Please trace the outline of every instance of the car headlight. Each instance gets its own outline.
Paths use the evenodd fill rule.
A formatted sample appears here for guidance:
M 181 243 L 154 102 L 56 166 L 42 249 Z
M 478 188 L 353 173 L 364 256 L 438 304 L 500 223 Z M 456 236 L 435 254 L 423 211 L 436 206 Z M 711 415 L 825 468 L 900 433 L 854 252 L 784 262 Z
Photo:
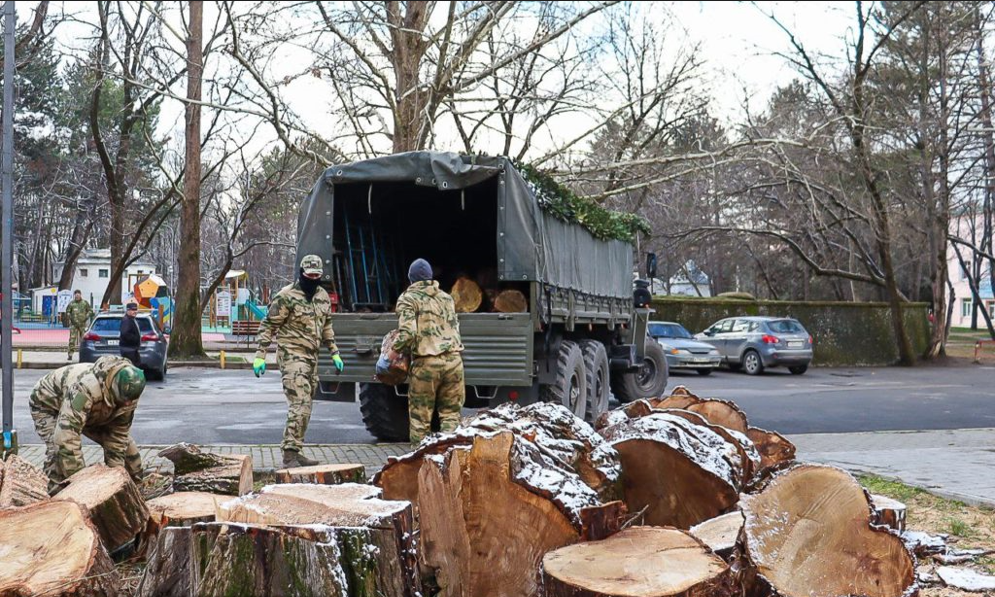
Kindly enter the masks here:
M 718 350 L 716 349 L 711 349 L 708 354 L 711 356 L 717 356 L 720 354 Z
M 688 355 L 692 354 L 687 350 L 683 349 L 677 349 L 675 348 L 670 350 L 670 354 L 675 355 Z

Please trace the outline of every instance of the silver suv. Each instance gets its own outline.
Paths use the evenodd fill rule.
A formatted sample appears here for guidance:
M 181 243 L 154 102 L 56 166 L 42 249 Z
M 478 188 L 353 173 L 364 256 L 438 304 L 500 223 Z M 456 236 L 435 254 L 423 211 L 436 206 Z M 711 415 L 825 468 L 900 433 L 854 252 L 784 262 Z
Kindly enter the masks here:
M 785 365 L 792 374 L 800 375 L 806 372 L 813 355 L 813 338 L 797 320 L 787 318 L 767 317 L 736 317 L 720 320 L 696 336 L 697 339 L 712 345 L 719 351 L 723 363 L 735 370 L 742 368 L 750 375 L 761 374 L 765 368 Z
M 162 332 L 154 319 L 146 313 L 140 313 L 136 318 L 141 334 L 141 344 L 139 350 L 140 364 L 150 381 L 163 381 L 168 369 L 167 355 L 168 347 L 168 337 Z M 90 328 L 82 340 L 80 348 L 80 362 L 95 362 L 99 357 L 111 355 L 120 356 L 119 340 L 121 320 L 125 315 L 121 313 L 100 313 L 93 321 Z

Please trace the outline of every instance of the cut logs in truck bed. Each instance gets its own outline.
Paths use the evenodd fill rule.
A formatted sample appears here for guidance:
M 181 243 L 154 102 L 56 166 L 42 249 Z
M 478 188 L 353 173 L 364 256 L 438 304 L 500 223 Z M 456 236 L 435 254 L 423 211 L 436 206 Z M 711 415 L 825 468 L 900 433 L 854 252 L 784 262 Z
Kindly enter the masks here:
M 252 491 L 253 481 L 251 456 L 242 455 L 221 455 L 203 451 L 197 446 L 185 443 L 180 443 L 161 450 L 158 455 L 172 461 L 174 466 L 173 491 L 197 491 L 230 495 L 244 495 Z

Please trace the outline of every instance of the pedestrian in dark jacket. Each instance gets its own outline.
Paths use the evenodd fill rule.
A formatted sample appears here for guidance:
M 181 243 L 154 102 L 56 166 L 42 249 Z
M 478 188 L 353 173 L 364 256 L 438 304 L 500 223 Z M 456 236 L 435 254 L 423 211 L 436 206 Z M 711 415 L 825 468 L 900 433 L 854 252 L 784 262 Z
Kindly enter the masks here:
M 138 311 L 138 307 L 136 303 L 127 303 L 125 316 L 121 319 L 119 346 L 121 356 L 130 360 L 134 366 L 139 367 L 140 363 L 139 350 L 141 342 L 141 333 L 136 319 Z

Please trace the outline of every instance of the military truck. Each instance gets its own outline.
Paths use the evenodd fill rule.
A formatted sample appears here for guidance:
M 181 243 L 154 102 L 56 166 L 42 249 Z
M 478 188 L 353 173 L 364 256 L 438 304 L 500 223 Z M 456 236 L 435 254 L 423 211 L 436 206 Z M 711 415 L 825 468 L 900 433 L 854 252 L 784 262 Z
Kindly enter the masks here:
M 540 401 L 556 401 L 590 422 L 607 409 L 611 391 L 621 402 L 662 394 L 668 377 L 664 351 L 645 334 L 649 310 L 633 306 L 633 244 L 622 240 L 600 240 L 581 224 L 553 212 L 534 181 L 529 183 L 509 159 L 436 152 L 409 152 L 327 168 L 299 210 L 297 257 L 318 253 L 326 263 L 322 283 L 334 297 L 333 329 L 346 369 L 337 375 L 327 354 L 319 356 L 319 399 L 355 401 L 357 394 L 364 422 L 371 434 L 384 441 L 407 441 L 408 434 L 407 386 L 384 386 L 373 379 L 383 336 L 398 326 L 393 304 L 408 285 L 407 266 L 417 257 L 428 259 L 443 290 L 448 291 L 458 276 L 470 277 L 491 291 L 518 289 L 527 299 L 527 310 L 519 313 L 476 312 L 459 314 L 468 407 L 484 407 L 511 400 L 523 404 Z

